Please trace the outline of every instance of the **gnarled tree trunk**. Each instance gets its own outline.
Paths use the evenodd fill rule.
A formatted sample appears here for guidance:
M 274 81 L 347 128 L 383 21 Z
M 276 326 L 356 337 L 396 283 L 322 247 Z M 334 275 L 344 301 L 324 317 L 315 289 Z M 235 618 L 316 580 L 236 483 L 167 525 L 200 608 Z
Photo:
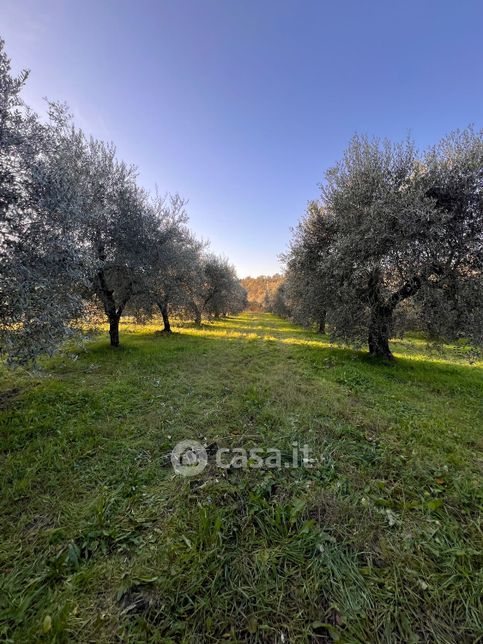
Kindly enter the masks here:
M 391 337 L 392 323 L 392 309 L 382 306 L 377 306 L 373 309 L 369 326 L 368 338 L 369 352 L 371 355 L 384 358 L 388 360 L 393 360 L 394 358 L 389 346 L 389 338 Z
M 171 333 L 171 330 L 169 318 L 169 306 L 167 302 L 158 302 L 158 306 L 161 312 L 163 320 L 164 327 L 163 330 L 165 333 Z
M 100 271 L 98 275 L 99 295 L 103 303 L 105 312 L 108 318 L 109 322 L 110 345 L 113 347 L 118 347 L 120 342 L 119 339 L 119 322 L 124 306 L 125 305 L 120 305 L 117 309 L 112 290 L 108 288 L 102 271 Z
M 118 347 L 120 343 L 119 338 L 119 322 L 123 311 L 132 294 L 132 281 L 127 287 L 122 300 L 117 307 L 114 295 L 114 290 L 108 286 L 108 282 L 106 278 L 105 272 L 103 267 L 101 267 L 94 279 L 94 287 L 97 294 L 101 300 L 106 314 L 108 318 L 109 322 L 110 345 L 113 347 Z M 106 262 L 106 255 L 103 241 L 98 241 L 98 259 L 102 262 Z
M 371 314 L 368 331 L 368 343 L 370 355 L 384 358 L 390 361 L 394 359 L 389 347 L 389 339 L 391 335 L 392 325 L 392 315 L 395 306 L 385 301 L 382 290 L 381 283 L 381 272 L 379 268 L 375 268 L 370 275 L 368 284 L 369 290 L 369 301 L 371 309 Z
M 120 316 L 115 312 L 109 315 L 109 327 L 110 341 L 110 345 L 114 347 L 119 347 L 119 324 Z
M 196 304 L 193 305 L 194 319 L 194 324 L 198 326 L 201 326 L 202 319 L 201 318 L 201 312 L 199 308 Z
M 321 334 L 325 334 L 326 330 L 326 316 L 325 311 L 320 317 L 317 327 L 317 333 Z
M 393 314 L 396 307 L 399 303 L 417 293 L 421 287 L 426 277 L 421 275 L 415 275 L 410 279 L 388 298 L 382 296 L 379 278 L 379 272 L 377 269 L 373 274 L 369 283 L 371 288 L 371 316 L 368 333 L 369 354 L 391 360 L 395 360 L 389 347 L 389 340 L 391 336 L 393 328 Z

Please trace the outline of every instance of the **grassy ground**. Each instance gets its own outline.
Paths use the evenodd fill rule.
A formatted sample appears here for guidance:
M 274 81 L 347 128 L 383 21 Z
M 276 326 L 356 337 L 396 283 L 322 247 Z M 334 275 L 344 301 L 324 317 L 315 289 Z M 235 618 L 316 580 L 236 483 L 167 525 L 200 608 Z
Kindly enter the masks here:
M 393 345 L 398 361 L 393 367 L 371 362 L 364 354 L 333 347 L 325 339 L 266 314 L 245 314 L 196 329 L 185 324 L 169 337 L 154 334 L 154 327 L 124 327 L 120 350 L 110 350 L 104 334 L 76 353 L 65 353 L 45 363 L 40 373 L 3 374 L 0 402 L 2 409 L 1 457 L 0 636 L 1 641 L 251 642 L 474 642 L 481 639 L 481 463 L 478 452 L 482 421 L 482 368 L 459 362 L 456 355 L 428 356 L 418 341 Z M 190 438 L 225 447 L 275 447 L 291 455 L 293 441 L 309 444 L 319 462 L 312 468 L 221 470 L 212 463 L 196 478 L 175 476 L 166 455 L 179 440 Z

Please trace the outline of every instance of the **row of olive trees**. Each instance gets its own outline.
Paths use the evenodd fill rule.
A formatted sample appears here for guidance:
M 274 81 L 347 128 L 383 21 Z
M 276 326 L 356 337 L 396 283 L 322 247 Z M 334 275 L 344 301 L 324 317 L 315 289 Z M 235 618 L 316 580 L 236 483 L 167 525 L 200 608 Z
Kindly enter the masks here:
M 371 354 L 391 359 L 390 338 L 415 325 L 435 338 L 451 340 L 464 337 L 475 345 L 481 345 L 483 338 L 483 132 L 470 128 L 452 134 L 420 156 L 410 140 L 398 145 L 355 136 L 339 164 L 328 170 L 319 201 L 309 203 L 306 214 L 295 231 L 289 251 L 286 255 L 286 280 L 272 303 L 273 310 L 305 324 L 317 323 L 319 330 L 324 331 L 326 322 L 334 339 L 352 343 L 367 343 Z
M 73 125 L 65 107 L 51 103 L 46 123 L 24 104 L 20 94 L 27 77 L 25 72 L 16 78 L 12 75 L 9 60 L 0 41 L 0 348 L 12 359 L 23 361 L 56 347 L 72 331 L 74 322 L 81 319 L 93 302 L 102 308 L 109 322 L 111 345 L 119 345 L 119 321 L 124 311 L 150 313 L 158 309 L 163 317 L 166 331 L 170 330 L 169 317 L 170 309 L 201 323 L 202 316 L 217 316 L 242 310 L 247 297 L 232 267 L 226 260 L 208 253 L 205 245 L 194 238 L 188 228 L 185 204 L 179 196 L 166 199 L 151 196 L 136 183 L 136 170 L 118 159 L 113 146 L 88 138 Z

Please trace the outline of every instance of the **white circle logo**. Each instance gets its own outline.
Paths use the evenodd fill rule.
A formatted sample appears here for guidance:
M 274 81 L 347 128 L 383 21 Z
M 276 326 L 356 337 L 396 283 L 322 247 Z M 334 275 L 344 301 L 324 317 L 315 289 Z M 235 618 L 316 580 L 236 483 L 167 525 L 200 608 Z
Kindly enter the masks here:
M 174 471 L 180 475 L 190 477 L 201 473 L 207 465 L 208 459 L 206 450 L 201 443 L 193 440 L 185 440 L 176 444 L 171 454 L 171 461 Z

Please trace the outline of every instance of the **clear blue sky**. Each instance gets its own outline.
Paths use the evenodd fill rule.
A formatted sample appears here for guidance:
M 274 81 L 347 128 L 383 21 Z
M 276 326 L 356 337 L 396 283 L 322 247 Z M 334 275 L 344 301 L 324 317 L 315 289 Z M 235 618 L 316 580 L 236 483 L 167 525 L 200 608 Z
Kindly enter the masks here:
M 123 159 L 138 165 L 142 184 L 187 196 L 192 228 L 233 261 L 241 276 L 275 272 L 278 268 L 277 255 L 286 248 L 291 230 L 304 211 L 307 200 L 316 197 L 325 170 L 339 158 L 353 132 L 400 139 L 410 133 L 421 147 L 430 144 L 452 129 L 472 123 L 481 128 L 483 113 L 483 0 L 107 0 L 0 0 L 0 30 L 16 70 L 24 66 L 32 70 L 24 97 L 35 109 L 42 109 L 42 96 L 68 101 L 79 125 L 94 136 L 114 141 Z

